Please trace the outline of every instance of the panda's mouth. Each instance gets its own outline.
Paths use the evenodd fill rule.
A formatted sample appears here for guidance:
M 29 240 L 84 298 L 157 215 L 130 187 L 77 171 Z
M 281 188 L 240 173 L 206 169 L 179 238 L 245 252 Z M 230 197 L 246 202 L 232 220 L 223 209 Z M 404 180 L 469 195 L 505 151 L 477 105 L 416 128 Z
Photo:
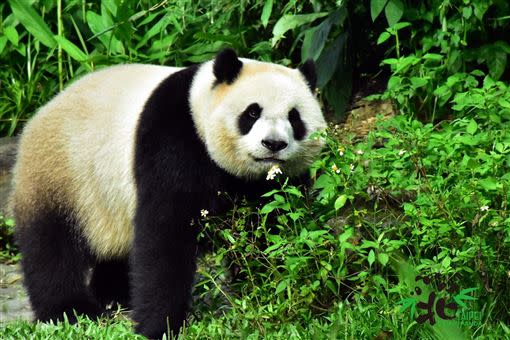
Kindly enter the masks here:
M 267 163 L 275 163 L 282 164 L 285 162 L 284 160 L 273 157 L 257 158 L 254 157 L 254 159 L 256 162 Z

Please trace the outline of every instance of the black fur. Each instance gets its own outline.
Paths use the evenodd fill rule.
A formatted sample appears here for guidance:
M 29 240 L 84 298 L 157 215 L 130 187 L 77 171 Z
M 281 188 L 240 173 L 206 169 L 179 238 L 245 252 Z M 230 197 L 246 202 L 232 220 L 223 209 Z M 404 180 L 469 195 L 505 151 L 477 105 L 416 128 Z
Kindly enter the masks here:
M 196 265 L 197 249 L 197 229 L 189 224 L 193 218 L 199 218 L 201 209 L 221 206 L 217 192 L 222 191 L 243 195 L 256 196 L 270 189 L 266 180 L 248 182 L 227 174 L 210 159 L 204 145 L 197 135 L 191 116 L 188 98 L 192 80 L 197 68 L 191 67 L 171 75 L 157 88 L 147 103 L 141 117 L 136 139 L 135 172 L 138 203 L 135 220 L 135 239 L 130 263 L 131 267 L 133 317 L 137 324 L 136 328 L 138 332 L 149 337 L 160 337 L 167 329 L 167 323 L 175 335 L 183 323 L 191 300 L 191 292 Z
M 315 92 L 316 88 L 317 80 L 316 69 L 314 61 L 312 59 L 308 59 L 304 64 L 299 67 L 299 69 L 304 76 L 312 92 Z
M 289 112 L 289 116 L 288 118 L 291 125 L 293 129 L 293 134 L 295 139 L 297 140 L 301 140 L 305 137 L 306 133 L 306 127 L 304 123 L 301 118 L 299 111 L 296 111 L 298 110 L 294 108 Z
M 17 217 L 16 240 L 22 255 L 22 268 L 24 275 L 24 281 L 36 319 L 41 321 L 60 320 L 65 312 L 70 322 L 76 322 L 75 313 L 87 315 L 92 318 L 99 316 L 105 310 L 86 285 L 86 276 L 89 269 L 93 264 L 93 260 L 84 243 L 77 232 L 75 223 L 68 217 L 61 215 L 55 211 L 47 211 L 41 215 L 26 220 Z M 19 217 L 21 214 L 14 214 Z
M 262 109 L 257 103 L 252 103 L 247 107 L 239 117 L 238 122 L 238 127 L 241 135 L 245 135 L 248 134 L 255 123 L 260 116 Z
M 90 283 L 91 291 L 103 307 L 111 303 L 113 303 L 125 307 L 129 307 L 129 275 L 128 277 L 129 267 L 127 259 L 112 259 L 101 261 L 95 265 Z
M 225 82 L 228 84 L 232 84 L 239 74 L 242 68 L 243 64 L 238 58 L 235 51 L 233 49 L 227 48 L 218 53 L 214 61 L 213 70 L 214 75 L 216 78 L 216 84 Z

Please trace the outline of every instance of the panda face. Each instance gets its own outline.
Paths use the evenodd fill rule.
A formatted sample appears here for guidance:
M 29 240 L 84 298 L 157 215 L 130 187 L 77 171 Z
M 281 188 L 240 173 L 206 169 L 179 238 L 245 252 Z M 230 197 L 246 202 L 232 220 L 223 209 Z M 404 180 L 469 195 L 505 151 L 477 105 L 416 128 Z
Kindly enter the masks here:
M 273 64 L 242 59 L 242 66 L 236 77 L 230 77 L 231 82 L 220 82 L 213 79 L 211 88 L 198 94 L 197 85 L 192 88 L 191 104 L 196 125 L 211 157 L 221 168 L 236 176 L 251 178 L 259 178 L 265 175 L 272 166 L 279 165 L 286 175 L 297 175 L 304 172 L 317 155 L 322 146 L 320 141 L 309 139 L 310 134 L 326 126 L 319 104 L 301 71 Z M 194 93 L 200 99 L 194 102 Z M 202 77 L 201 73 L 202 69 L 196 77 Z
M 297 109 L 293 108 L 285 115 L 285 107 L 277 114 L 271 115 L 270 112 L 264 112 L 264 109 L 257 103 L 252 103 L 244 110 L 238 118 L 238 128 L 241 135 L 239 139 L 243 151 L 253 158 L 256 163 L 255 167 L 261 165 L 265 169 L 265 164 L 279 164 L 284 165 L 287 160 L 292 159 L 292 155 L 299 150 L 299 142 L 303 140 L 306 134 L 306 128 Z

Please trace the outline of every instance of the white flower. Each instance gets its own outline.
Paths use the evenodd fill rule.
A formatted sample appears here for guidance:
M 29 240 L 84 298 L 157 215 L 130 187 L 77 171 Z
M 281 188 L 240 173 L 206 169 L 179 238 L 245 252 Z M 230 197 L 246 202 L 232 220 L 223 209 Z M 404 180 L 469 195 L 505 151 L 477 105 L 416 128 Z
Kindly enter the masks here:
M 331 168 L 333 168 L 331 169 L 337 173 L 340 173 L 340 169 L 335 165 L 337 164 L 333 164 Z
M 209 211 L 205 209 L 202 209 L 200 212 L 201 216 L 205 218 L 209 213 Z
M 341 156 L 345 155 L 344 154 L 345 149 L 343 147 L 339 147 L 341 148 L 338 148 L 339 155 Z
M 398 154 L 400 156 L 404 155 L 406 152 L 405 150 L 400 150 Z
M 363 150 L 358 150 L 355 152 L 359 155 L 363 155 L 364 151 L 363 153 Z
M 350 170 L 353 171 L 355 167 L 354 164 L 350 164 Z
M 488 211 L 489 210 L 489 206 L 485 205 L 485 206 L 480 207 L 480 211 Z
M 280 165 L 273 165 L 269 170 L 266 177 L 266 180 L 273 180 L 276 176 L 278 174 L 282 174 L 282 172 L 279 166 Z

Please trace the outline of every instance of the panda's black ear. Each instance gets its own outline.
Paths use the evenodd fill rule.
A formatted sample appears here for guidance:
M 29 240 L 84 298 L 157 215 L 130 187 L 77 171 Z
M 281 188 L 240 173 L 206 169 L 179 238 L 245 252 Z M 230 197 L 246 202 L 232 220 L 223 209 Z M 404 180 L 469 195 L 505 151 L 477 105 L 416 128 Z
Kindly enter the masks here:
M 309 86 L 312 92 L 315 92 L 317 81 L 317 77 L 315 64 L 313 60 L 309 58 L 306 62 L 299 67 L 299 70 L 303 75 L 308 83 Z
M 217 83 L 224 83 L 231 84 L 236 78 L 239 74 L 242 68 L 243 64 L 238 58 L 236 53 L 232 48 L 227 48 L 218 53 L 214 61 L 213 70 L 214 76 L 216 77 Z

